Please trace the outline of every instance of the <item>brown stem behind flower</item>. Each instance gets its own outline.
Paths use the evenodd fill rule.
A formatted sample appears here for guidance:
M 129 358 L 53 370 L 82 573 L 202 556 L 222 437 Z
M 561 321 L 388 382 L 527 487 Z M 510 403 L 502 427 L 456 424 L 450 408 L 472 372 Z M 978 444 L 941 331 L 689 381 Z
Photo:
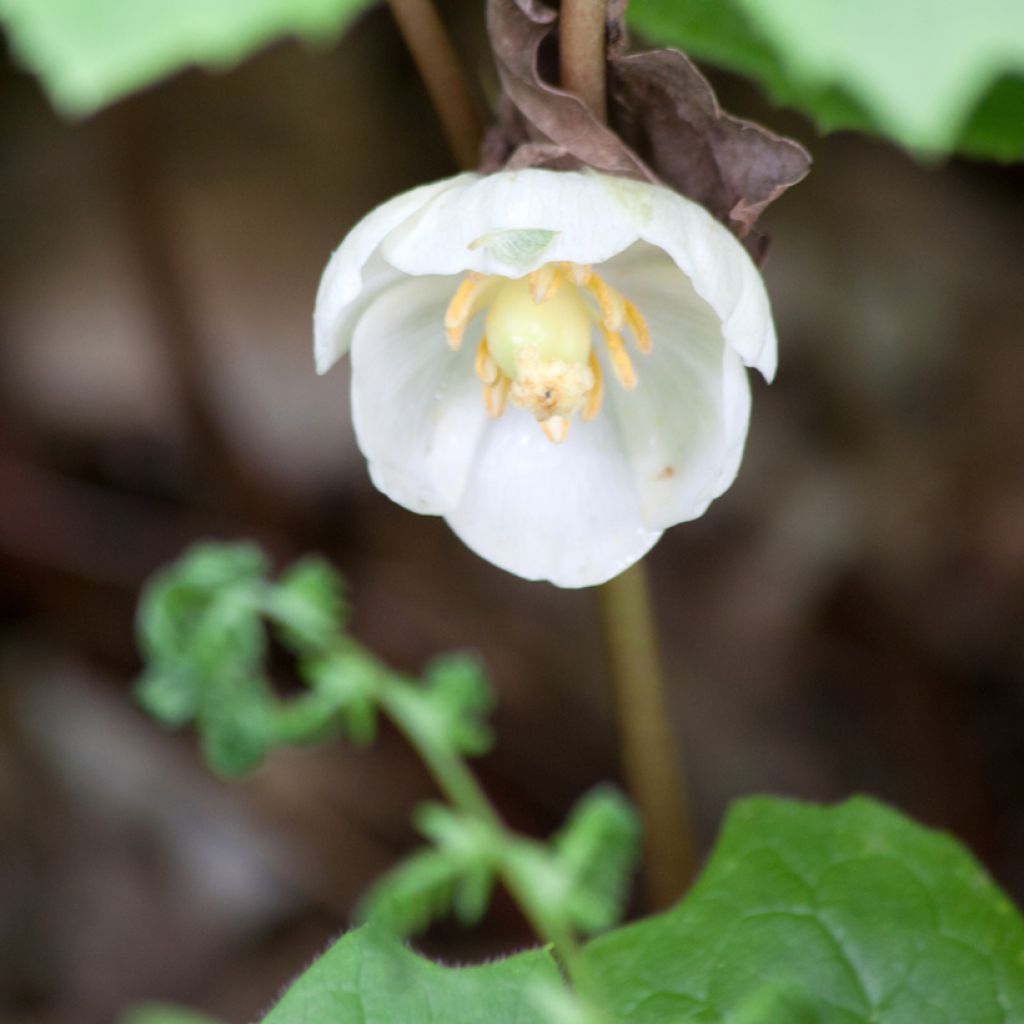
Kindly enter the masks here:
M 559 24 L 559 70 L 561 87 L 582 99 L 595 118 L 604 123 L 607 119 L 606 68 L 606 34 L 607 0 L 562 0 Z
M 466 75 L 432 0 L 389 0 L 390 8 L 424 83 L 454 157 L 461 169 L 472 170 L 478 166 L 481 127 Z

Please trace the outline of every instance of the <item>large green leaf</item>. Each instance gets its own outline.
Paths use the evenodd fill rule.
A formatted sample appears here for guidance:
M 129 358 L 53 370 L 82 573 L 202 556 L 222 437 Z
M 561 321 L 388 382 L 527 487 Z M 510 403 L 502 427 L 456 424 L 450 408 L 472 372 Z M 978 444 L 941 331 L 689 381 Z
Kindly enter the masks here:
M 584 951 L 584 962 L 602 1003 L 626 1024 L 759 1020 L 758 1006 L 770 1004 L 772 991 L 794 1007 L 792 1015 L 764 1016 L 765 1021 L 812 1020 L 830 1024 L 1019 1024 L 1024 1020 L 1024 921 L 967 852 L 949 836 L 924 829 L 871 800 L 857 798 L 831 810 L 760 797 L 737 804 L 701 880 L 682 903 L 668 912 L 593 940 Z
M 424 960 L 381 929 L 368 925 L 344 935 L 289 988 L 275 1008 L 264 1019 L 263 1024 L 482 1024 L 546 1024 L 536 994 L 543 985 L 558 984 L 558 971 L 548 952 L 536 950 L 477 967 L 452 969 Z
M 188 65 L 197 64 L 215 68 L 227 68 L 279 36 L 298 36 L 314 40 L 332 37 L 373 0 L 0 0 L 0 19 L 5 24 L 15 54 L 29 68 L 39 75 L 56 108 L 69 115 L 83 115 Z
M 654 41 L 680 46 L 692 55 L 754 77 L 778 101 L 805 111 L 824 128 L 873 128 L 916 152 L 940 153 L 956 148 L 978 155 L 1012 160 L 1024 156 L 1024 5 L 1018 0 L 975 0 L 971 4 L 943 0 L 631 0 L 630 15 L 633 26 Z

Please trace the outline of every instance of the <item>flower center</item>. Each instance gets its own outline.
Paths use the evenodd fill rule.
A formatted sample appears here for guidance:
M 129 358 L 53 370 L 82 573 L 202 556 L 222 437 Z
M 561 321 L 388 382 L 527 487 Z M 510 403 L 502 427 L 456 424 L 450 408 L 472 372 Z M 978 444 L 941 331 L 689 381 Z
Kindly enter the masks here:
M 476 350 L 476 372 L 484 386 L 484 405 L 492 418 L 501 416 L 508 402 L 533 414 L 549 439 L 558 443 L 566 437 L 571 417 L 579 411 L 584 422 L 593 419 L 601 407 L 603 394 L 602 369 L 590 339 L 595 325 L 604 339 L 613 372 L 622 387 L 630 391 L 637 385 L 636 374 L 624 344 L 623 331 L 628 328 L 640 352 L 649 352 L 651 343 L 646 323 L 636 306 L 607 284 L 588 267 L 567 263 L 551 263 L 519 279 L 469 272 L 456 291 L 446 311 L 445 326 L 450 348 L 459 349 L 465 329 L 476 314 L 487 309 L 484 333 Z

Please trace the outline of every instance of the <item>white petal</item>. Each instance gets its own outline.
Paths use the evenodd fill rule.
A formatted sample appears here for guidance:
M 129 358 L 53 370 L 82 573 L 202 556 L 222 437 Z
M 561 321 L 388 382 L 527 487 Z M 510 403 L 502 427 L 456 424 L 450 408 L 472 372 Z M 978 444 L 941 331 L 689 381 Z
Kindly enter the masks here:
M 461 504 L 446 517 L 452 528 L 472 550 L 499 567 L 530 580 L 546 579 L 561 587 L 582 587 L 606 582 L 642 557 L 658 539 L 661 531 L 649 529 L 642 522 L 634 485 L 612 417 L 602 414 L 589 424 L 574 420 L 562 444 L 550 443 L 530 414 L 510 407 L 501 419 L 490 424 L 483 437 Z
M 645 259 L 636 257 L 641 247 L 603 269 L 608 280 L 635 302 L 648 321 L 653 347 L 649 355 L 632 354 L 638 380 L 635 390 L 626 393 L 610 376 L 606 385 L 633 472 L 644 522 L 653 530 L 696 518 L 734 481 L 740 463 L 749 420 L 750 392 L 746 371 L 736 351 L 725 343 L 718 318 L 669 259 L 647 246 Z
M 402 276 L 374 254 L 390 232 L 411 218 L 433 198 L 478 177 L 474 174 L 463 174 L 415 188 L 394 198 L 371 211 L 351 230 L 331 257 L 321 278 L 314 313 L 315 358 L 318 372 L 324 373 L 348 350 L 353 325 L 364 307 L 386 286 Z
M 607 187 L 600 175 L 535 169 L 500 172 L 463 183 L 434 197 L 420 215 L 389 236 L 382 248 L 382 255 L 394 266 L 410 274 L 455 273 L 468 269 L 517 278 L 548 262 L 565 260 L 580 263 L 600 263 L 632 244 L 638 238 L 638 226 L 630 210 L 622 204 L 609 203 Z
M 352 417 L 359 446 L 367 458 L 373 483 L 393 500 L 415 512 L 442 515 L 456 506 L 462 497 L 467 475 L 486 419 L 480 385 L 473 371 L 474 351 L 468 340 L 457 354 L 449 351 L 443 325 L 444 312 L 459 279 L 428 276 L 406 279 L 382 292 L 367 308 L 355 327 L 352 346 Z
M 600 177 L 613 203 L 627 210 L 640 224 L 639 237 L 667 252 L 678 266 L 690 279 L 696 291 L 721 319 L 723 336 L 747 365 L 756 367 L 769 382 L 774 376 L 777 363 L 777 345 L 768 296 L 761 275 L 742 244 L 700 205 L 668 189 L 622 179 Z

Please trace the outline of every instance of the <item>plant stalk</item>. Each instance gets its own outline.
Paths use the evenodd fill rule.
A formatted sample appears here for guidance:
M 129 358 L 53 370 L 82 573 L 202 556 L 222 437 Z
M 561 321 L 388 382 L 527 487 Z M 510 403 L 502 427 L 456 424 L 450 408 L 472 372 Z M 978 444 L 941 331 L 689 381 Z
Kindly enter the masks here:
M 445 748 L 440 748 L 430 737 L 423 734 L 414 717 L 408 714 L 402 701 L 395 698 L 395 687 L 386 680 L 381 680 L 381 706 L 427 766 L 440 790 L 451 804 L 464 813 L 480 820 L 502 838 L 502 848 L 515 842 L 516 838 L 508 829 L 477 780 L 462 758 Z M 502 868 L 500 872 L 502 881 L 515 899 L 534 932 L 546 943 L 551 945 L 567 976 L 572 980 L 578 961 L 579 948 L 575 937 L 558 923 L 554 921 L 525 884 L 512 872 Z
M 678 901 L 695 874 L 695 851 L 677 739 L 673 730 L 670 704 L 659 654 L 654 611 L 645 564 L 641 561 L 597 589 L 597 595 L 616 707 L 623 764 L 628 789 L 638 805 L 645 830 L 645 865 L 648 900 L 658 910 Z
M 561 0 L 559 26 L 559 70 L 561 87 L 579 97 L 602 124 L 607 118 L 606 73 L 606 32 L 607 0 Z
M 467 78 L 450 38 L 431 0 L 389 0 L 391 11 L 426 88 L 431 102 L 437 114 L 449 146 L 460 168 L 473 171 L 478 165 L 482 130 Z

